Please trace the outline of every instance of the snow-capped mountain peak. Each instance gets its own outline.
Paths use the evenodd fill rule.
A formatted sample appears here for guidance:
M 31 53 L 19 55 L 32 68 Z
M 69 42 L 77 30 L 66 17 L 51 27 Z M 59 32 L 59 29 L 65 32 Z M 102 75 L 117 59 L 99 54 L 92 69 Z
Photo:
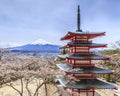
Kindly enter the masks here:
M 48 44 L 53 44 L 50 42 L 46 41 L 42 39 L 39 39 L 35 41 L 30 44 L 41 44 L 39 45 L 43 44 L 41 45 Z

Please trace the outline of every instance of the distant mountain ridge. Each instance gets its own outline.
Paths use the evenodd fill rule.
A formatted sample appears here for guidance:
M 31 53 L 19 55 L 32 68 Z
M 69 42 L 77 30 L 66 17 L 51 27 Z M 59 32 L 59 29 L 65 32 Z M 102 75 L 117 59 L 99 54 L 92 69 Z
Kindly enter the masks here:
M 45 52 L 59 52 L 60 50 L 59 51 L 60 46 L 51 44 L 29 44 L 25 45 L 16 47 L 9 48 L 9 50 L 14 51 L 30 51 L 34 52 L 38 51 Z

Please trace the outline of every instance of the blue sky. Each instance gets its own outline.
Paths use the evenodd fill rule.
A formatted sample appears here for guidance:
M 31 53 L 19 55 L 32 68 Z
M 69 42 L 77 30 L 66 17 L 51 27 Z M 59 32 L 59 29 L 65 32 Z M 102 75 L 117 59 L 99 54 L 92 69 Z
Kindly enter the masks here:
M 87 31 L 94 32 L 106 32 L 106 36 L 105 36 L 101 38 L 97 38 L 94 42 L 106 43 L 110 43 L 120 39 L 120 0 L 0 0 L 0 47 L 8 46 L 13 45 L 22 45 L 27 44 L 33 42 L 38 39 L 43 39 L 47 41 L 51 42 L 54 44 L 60 45 L 64 44 L 60 41 L 60 38 L 64 36 L 68 31 L 76 31 L 76 22 L 77 6 L 80 5 L 81 11 L 81 29 L 84 31 L 89 30 Z

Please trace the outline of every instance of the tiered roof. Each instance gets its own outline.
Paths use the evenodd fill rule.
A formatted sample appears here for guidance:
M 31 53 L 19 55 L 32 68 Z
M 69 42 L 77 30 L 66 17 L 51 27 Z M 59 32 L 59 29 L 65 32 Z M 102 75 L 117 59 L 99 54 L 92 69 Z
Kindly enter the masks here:
M 92 33 L 86 32 L 68 32 L 65 36 L 60 39 L 63 40 L 68 40 L 75 36 L 87 36 L 89 38 L 87 39 L 91 39 L 101 36 L 105 36 L 105 32 L 97 32 L 99 33 L 91 32 Z
M 78 89 L 116 89 L 116 86 L 112 84 L 108 83 L 107 83 L 104 81 L 97 79 L 82 79 L 79 81 L 77 81 L 74 83 L 69 82 L 66 78 L 59 78 L 58 76 L 59 80 L 58 78 L 59 82 L 63 85 L 62 86 L 69 88 L 71 88 L 75 89 L 73 88 Z
M 109 74 L 114 73 L 110 70 L 108 70 L 96 67 L 77 67 L 77 69 L 74 67 L 70 65 L 66 64 L 57 64 L 58 67 L 65 72 L 68 72 L 74 74 L 84 74 L 82 73 L 87 74 L 87 73 L 96 74 Z

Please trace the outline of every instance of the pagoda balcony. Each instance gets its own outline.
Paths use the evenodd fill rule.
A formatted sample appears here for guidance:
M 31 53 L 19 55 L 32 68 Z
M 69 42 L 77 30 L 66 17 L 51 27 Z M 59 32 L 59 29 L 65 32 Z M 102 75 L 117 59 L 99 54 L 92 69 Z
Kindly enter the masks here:
M 65 90 L 67 91 L 69 96 L 94 96 L 95 92 L 94 94 L 95 90 L 96 89 L 85 89 L 87 90 L 83 89 L 85 90 L 81 89 L 82 90 L 79 89 L 75 89 L 71 88 L 73 89 L 67 88 L 64 87 Z
M 86 43 L 84 44 L 90 43 L 88 44 L 92 43 L 92 40 L 71 40 L 71 43 Z
M 94 64 L 77 64 L 67 63 L 70 65 L 76 67 L 94 67 L 96 65 Z
M 82 48 L 87 47 L 88 49 L 93 48 L 106 48 L 107 46 L 107 44 L 103 44 L 91 43 L 85 43 L 87 44 L 81 43 L 73 43 L 69 42 L 68 44 L 60 48 Z
M 79 42 L 70 42 L 66 43 L 69 45 L 76 44 L 92 44 L 92 42 L 90 39 L 91 42 L 90 43 L 88 42 L 89 43 Z
M 84 44 L 88 43 L 92 43 L 92 40 L 81 38 L 72 38 L 70 39 L 71 43 L 86 43 Z
M 68 54 L 73 55 L 71 54 L 81 55 L 79 54 L 83 55 L 81 54 L 89 55 L 93 54 L 93 52 L 68 52 Z
M 83 76 L 75 75 L 72 77 L 74 77 L 78 79 L 96 79 L 98 77 L 94 76 Z

